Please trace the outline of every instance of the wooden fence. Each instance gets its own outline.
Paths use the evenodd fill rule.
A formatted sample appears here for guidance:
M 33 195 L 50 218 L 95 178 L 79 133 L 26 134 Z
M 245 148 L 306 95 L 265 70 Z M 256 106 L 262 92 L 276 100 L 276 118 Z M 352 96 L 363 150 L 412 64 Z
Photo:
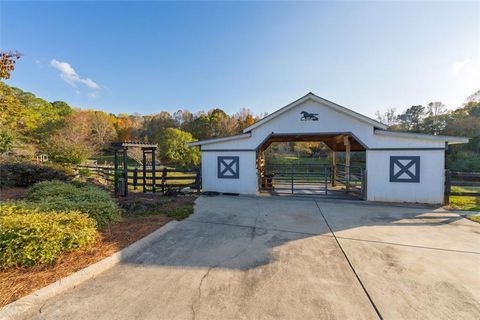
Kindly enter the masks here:
M 462 172 L 446 170 L 445 187 L 445 194 L 444 203 L 448 205 L 450 202 L 450 196 L 469 196 L 480 197 L 480 172 Z
M 150 166 L 144 172 L 142 168 L 128 168 L 127 173 L 127 185 L 131 191 L 140 189 L 144 192 L 156 192 L 160 191 L 164 193 L 168 190 L 178 190 L 188 187 L 200 193 L 201 188 L 201 175 L 199 169 L 174 169 L 170 168 L 156 169 L 154 173 Z M 97 166 L 81 165 L 76 168 L 79 170 L 85 170 L 99 178 L 103 179 L 112 185 L 118 192 L 118 183 L 120 179 L 124 179 L 124 174 L 123 170 L 119 169 L 116 174 L 113 166 Z

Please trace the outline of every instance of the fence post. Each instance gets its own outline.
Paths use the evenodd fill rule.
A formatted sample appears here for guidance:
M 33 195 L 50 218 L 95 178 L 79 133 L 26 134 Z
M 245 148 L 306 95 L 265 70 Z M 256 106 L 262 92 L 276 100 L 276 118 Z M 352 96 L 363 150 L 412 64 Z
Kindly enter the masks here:
M 154 147 L 151 151 L 152 155 L 152 192 L 155 193 L 156 193 L 156 164 L 155 153 L 155 149 Z
M 114 188 L 114 192 L 115 196 L 118 196 L 118 179 L 117 175 L 118 167 L 118 152 L 116 148 L 114 151 L 114 173 L 113 178 Z
M 294 166 L 292 161 L 291 170 L 291 194 L 294 194 Z
M 133 177 L 133 184 L 134 190 L 137 190 L 137 186 L 138 172 L 138 168 L 134 168 Z
M 143 192 L 146 193 L 146 157 L 145 150 L 142 149 L 143 153 L 143 158 L 142 169 L 143 171 L 142 176 Z
M 195 182 L 198 195 L 199 194 L 201 190 L 201 174 L 200 170 L 198 170 L 196 171 L 196 175 Z
M 123 168 L 124 186 L 124 192 L 122 196 L 126 197 L 128 194 L 128 166 L 127 162 L 128 156 L 128 148 L 126 147 L 124 147 L 123 152 Z
M 346 170 L 345 174 L 346 182 L 346 192 L 348 193 L 350 190 L 350 166 L 345 166 L 345 170 Z
M 162 170 L 162 179 L 161 181 L 162 185 L 161 186 L 163 194 L 165 191 L 165 186 L 167 174 L 167 168 L 164 167 Z
M 449 205 L 450 203 L 449 199 L 451 191 L 451 172 L 450 170 L 446 170 L 445 173 L 445 181 L 444 200 L 444 205 Z
M 327 177 L 327 167 L 324 167 L 324 179 L 325 191 L 325 195 L 327 195 L 328 186 Z

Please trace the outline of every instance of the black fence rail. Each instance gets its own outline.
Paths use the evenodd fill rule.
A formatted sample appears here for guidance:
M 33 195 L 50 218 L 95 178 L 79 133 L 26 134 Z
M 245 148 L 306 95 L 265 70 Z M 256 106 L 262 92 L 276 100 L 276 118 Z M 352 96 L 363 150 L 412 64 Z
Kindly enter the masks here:
M 463 172 L 446 170 L 445 183 L 445 196 L 444 201 L 445 205 L 450 203 L 450 196 L 467 196 L 480 197 L 480 172 Z
M 128 168 L 126 177 L 127 181 L 126 185 L 131 189 L 136 190 L 141 188 L 143 192 L 158 192 L 156 191 L 166 192 L 167 190 L 189 188 L 193 189 L 199 193 L 201 189 L 201 175 L 199 169 L 178 169 L 166 168 L 153 170 L 148 165 L 145 171 L 141 168 Z M 117 192 L 121 185 L 125 185 L 125 176 L 123 170 L 117 170 L 116 174 L 113 166 L 101 166 L 79 165 L 76 170 L 86 170 L 91 174 L 99 178 L 104 180 L 114 186 Z

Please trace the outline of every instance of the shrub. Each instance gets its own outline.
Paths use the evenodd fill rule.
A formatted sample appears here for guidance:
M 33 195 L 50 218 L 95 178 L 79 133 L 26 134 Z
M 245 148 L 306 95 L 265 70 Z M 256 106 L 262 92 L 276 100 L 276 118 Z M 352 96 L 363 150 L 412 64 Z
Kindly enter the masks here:
M 77 211 L 63 212 L 45 212 L 20 206 L 15 203 L 0 203 L 0 266 L 4 267 L 21 266 L 28 266 L 55 261 L 63 253 L 76 249 L 87 248 L 95 242 L 96 236 L 96 224 L 94 220 Z
M 29 201 L 22 205 L 30 208 L 35 207 L 45 211 L 54 211 L 75 210 L 86 214 L 96 220 L 97 224 L 100 228 L 104 227 L 110 223 L 119 221 L 121 217 L 121 211 L 116 202 L 110 196 L 108 192 L 96 186 L 83 184 L 72 184 L 59 181 L 39 182 L 28 189 L 25 197 Z
M 32 201 L 39 201 L 46 198 L 51 197 L 73 198 L 74 196 L 79 194 L 79 188 L 71 184 L 60 181 L 55 180 L 53 181 L 47 181 L 39 182 L 29 188 L 25 194 L 25 199 Z
M 68 181 L 70 180 L 70 176 L 68 170 L 60 166 L 50 164 L 49 165 L 23 161 L 14 161 L 12 162 L 4 162 L 0 163 L 0 187 L 27 187 L 41 181 L 57 180 Z

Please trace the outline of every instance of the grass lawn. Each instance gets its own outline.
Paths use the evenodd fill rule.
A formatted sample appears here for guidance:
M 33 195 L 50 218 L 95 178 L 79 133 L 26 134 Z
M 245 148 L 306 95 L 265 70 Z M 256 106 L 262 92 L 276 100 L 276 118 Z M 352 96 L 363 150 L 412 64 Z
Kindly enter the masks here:
M 450 207 L 453 209 L 471 211 L 480 211 L 480 197 L 470 196 L 450 196 Z M 452 192 L 480 192 L 480 187 L 468 187 L 452 186 Z
M 96 155 L 92 156 L 89 160 L 97 160 L 98 165 L 105 165 L 103 164 L 113 165 L 114 163 L 114 155 L 112 154 L 106 154 L 102 155 Z M 129 157 L 127 159 L 127 166 L 131 167 L 129 166 L 135 167 L 139 165 L 138 162 L 133 159 Z M 122 161 L 121 157 L 120 159 L 119 157 L 119 161 Z
M 471 216 L 467 216 L 467 220 L 468 219 L 475 222 L 480 223 L 480 215 L 469 215 Z

